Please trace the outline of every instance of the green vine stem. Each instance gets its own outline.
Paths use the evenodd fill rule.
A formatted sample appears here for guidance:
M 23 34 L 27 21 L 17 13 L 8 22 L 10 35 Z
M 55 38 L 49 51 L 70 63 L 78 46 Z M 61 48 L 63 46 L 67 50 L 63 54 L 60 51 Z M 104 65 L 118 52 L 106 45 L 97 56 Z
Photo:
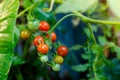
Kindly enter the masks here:
M 87 26 L 89 29 L 94 42 L 95 45 L 97 43 L 94 35 L 93 31 L 91 27 L 91 24 L 89 23 L 87 23 Z
M 65 19 L 68 17 L 72 16 L 76 16 L 81 17 L 79 18 L 85 22 L 90 23 L 103 24 L 116 25 L 120 25 L 120 21 L 110 21 L 102 20 L 98 20 L 87 17 L 76 11 L 77 12 L 73 12 L 73 14 L 69 14 L 60 19 L 52 28 L 48 33 L 49 33 L 53 32 L 58 25 Z
M 93 62 L 93 71 L 95 80 L 99 80 L 97 76 L 96 70 L 97 70 L 96 66 L 99 56 L 100 55 L 95 55 L 95 58 Z
M 95 55 L 95 57 L 94 61 L 90 61 L 93 62 L 91 65 L 93 69 L 92 68 L 94 76 L 95 80 L 99 80 L 96 73 L 96 64 L 98 60 L 99 55 Z M 87 26 L 89 29 L 94 42 L 94 44 L 97 44 L 93 31 L 91 27 L 91 24 L 89 23 L 87 23 Z M 91 58 L 92 54 L 92 52 L 90 55 Z
M 90 65 L 89 68 L 90 78 L 92 79 L 94 74 L 92 64 L 93 66 L 93 62 L 92 57 L 93 55 L 91 51 L 91 46 L 88 42 L 87 40 L 87 43 L 88 47 L 87 45 L 89 55 L 89 59 L 88 60 Z
M 120 25 L 120 21 L 110 21 L 102 20 L 98 20 L 87 17 L 83 15 L 77 11 L 73 13 L 77 15 L 75 16 L 79 16 L 83 21 L 91 23 L 104 24 L 116 25 Z
M 48 12 L 52 11 L 54 3 L 55 0 L 52 0 L 50 4 L 50 7 L 48 8 L 44 8 L 42 9 L 46 12 Z
M 50 33 L 48 34 L 52 33 L 61 22 L 68 17 L 73 16 L 78 16 L 75 14 L 69 14 L 67 15 L 62 18 L 52 27 L 48 33 Z
M 17 18 L 23 15 L 24 15 L 25 12 L 29 11 L 29 10 L 34 8 L 34 7 L 40 3 L 39 1 L 37 2 L 36 2 L 27 8 L 20 12 L 17 16 Z

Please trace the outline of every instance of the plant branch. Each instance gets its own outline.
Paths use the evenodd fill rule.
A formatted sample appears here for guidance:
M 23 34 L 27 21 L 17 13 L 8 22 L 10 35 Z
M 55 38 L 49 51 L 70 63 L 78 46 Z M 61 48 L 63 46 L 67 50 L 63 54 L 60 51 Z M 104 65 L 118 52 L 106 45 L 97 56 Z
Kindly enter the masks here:
M 37 2 L 33 4 L 19 13 L 17 16 L 17 18 L 21 16 L 26 12 L 31 9 L 39 3 L 40 2 Z
M 58 25 L 65 19 L 68 17 L 72 16 L 76 16 L 81 17 L 79 18 L 85 22 L 90 23 L 103 24 L 116 25 L 120 25 L 120 21 L 113 21 L 99 20 L 93 19 L 85 16 L 78 12 L 73 12 L 73 14 L 69 14 L 60 19 L 52 28 L 48 33 L 49 33 L 53 32 Z
M 87 26 L 89 29 L 94 42 L 95 45 L 97 43 L 94 35 L 93 31 L 91 27 L 91 24 L 89 23 L 87 23 Z
M 50 7 L 48 8 L 44 8 L 42 9 L 46 12 L 48 12 L 52 11 L 54 3 L 55 0 L 52 0 L 50 4 Z
M 120 25 L 120 21 L 112 21 L 100 20 L 93 19 L 85 16 L 78 12 L 75 12 L 73 13 L 77 15 L 75 16 L 79 16 L 83 21 L 91 23 L 104 24 L 116 25 Z
M 52 28 L 48 33 L 49 33 L 49 34 L 53 32 L 58 25 L 65 19 L 68 17 L 72 16 L 76 16 L 76 14 L 69 14 L 65 16 L 58 21 Z
M 98 57 L 100 56 L 96 55 L 94 60 L 93 63 L 93 68 L 94 76 L 95 80 L 99 80 L 97 76 L 96 72 L 97 68 L 96 70 L 96 64 L 98 60 Z

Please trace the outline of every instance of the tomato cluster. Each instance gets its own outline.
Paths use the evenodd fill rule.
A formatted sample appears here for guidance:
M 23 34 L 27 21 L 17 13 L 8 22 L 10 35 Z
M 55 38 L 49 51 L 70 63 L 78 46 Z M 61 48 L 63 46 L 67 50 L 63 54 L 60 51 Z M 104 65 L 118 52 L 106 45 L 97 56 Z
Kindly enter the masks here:
M 57 36 L 55 32 L 53 32 L 49 33 L 50 27 L 49 23 L 45 21 L 41 21 L 38 26 L 38 21 L 39 20 L 35 21 L 31 20 L 33 21 L 28 22 L 28 30 L 25 30 L 21 31 L 21 38 L 26 39 L 30 37 L 30 30 L 32 35 L 33 34 L 32 32 L 38 31 L 42 34 L 38 35 L 35 35 L 33 39 L 33 45 L 36 47 L 39 58 L 42 63 L 49 63 L 54 71 L 59 71 L 60 69 L 60 64 L 62 64 L 64 60 L 63 56 L 64 58 L 68 53 L 68 48 L 66 46 L 60 45 L 59 44 L 58 45 L 56 41 L 57 40 Z M 48 54 L 54 55 L 52 57 L 52 58 L 53 59 L 49 58 Z M 53 44 L 57 44 L 57 48 L 53 45 Z M 37 25 L 35 25 L 36 23 Z M 34 28 L 35 26 L 35 30 Z M 51 53 L 52 52 L 54 53 Z

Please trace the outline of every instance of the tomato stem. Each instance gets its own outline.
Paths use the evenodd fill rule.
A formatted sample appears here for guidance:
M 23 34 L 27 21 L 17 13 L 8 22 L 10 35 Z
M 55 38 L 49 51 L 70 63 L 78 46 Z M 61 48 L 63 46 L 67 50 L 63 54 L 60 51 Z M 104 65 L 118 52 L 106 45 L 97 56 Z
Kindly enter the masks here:
M 34 6 L 39 5 L 37 4 L 41 1 L 37 1 L 39 2 L 36 2 L 27 8 L 20 12 L 17 16 L 17 18 L 23 15 L 24 15 L 24 13 L 28 11 L 34 7 Z
M 55 29 L 62 21 L 68 17 L 72 16 L 76 16 L 76 14 L 69 14 L 65 16 L 60 19 L 51 29 L 48 33 L 48 34 L 52 33 Z
M 79 19 L 81 19 L 85 22 L 90 23 L 103 24 L 116 25 L 120 25 L 120 21 L 110 21 L 102 20 L 98 20 L 87 17 L 76 11 L 76 12 L 71 13 L 73 14 L 69 14 L 60 19 L 52 28 L 48 33 L 49 33 L 53 32 L 58 25 L 65 19 L 68 17 L 73 16 L 77 16 L 81 18 Z
M 89 23 L 87 23 L 87 26 L 89 29 L 94 42 L 95 45 L 97 43 L 94 35 L 93 31 L 91 27 L 91 24 Z
M 94 60 L 93 63 L 93 71 L 95 80 L 99 80 L 97 76 L 96 69 L 97 71 L 96 66 L 98 59 L 99 55 L 96 55 Z
M 110 21 L 102 20 L 98 20 L 91 18 L 87 17 L 76 11 L 77 12 L 72 12 L 75 14 L 77 15 L 75 16 L 79 16 L 82 20 L 86 22 L 99 24 L 103 24 L 116 25 L 120 25 L 120 21 Z
M 51 0 L 50 7 L 48 8 L 44 8 L 42 9 L 46 12 L 48 12 L 52 11 L 54 3 L 55 0 Z

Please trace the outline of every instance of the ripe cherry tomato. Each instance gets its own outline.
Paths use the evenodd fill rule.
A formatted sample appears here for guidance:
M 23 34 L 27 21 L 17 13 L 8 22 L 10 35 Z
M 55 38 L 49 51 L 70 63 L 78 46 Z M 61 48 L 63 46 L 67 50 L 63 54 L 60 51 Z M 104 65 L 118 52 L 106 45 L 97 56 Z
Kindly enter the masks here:
M 57 50 L 58 55 L 62 56 L 66 56 L 68 53 L 68 48 L 65 46 L 59 46 Z
M 26 39 L 30 37 L 30 32 L 27 30 L 23 30 L 20 34 L 21 38 Z
M 46 55 L 42 55 L 40 58 L 41 62 L 45 63 L 46 62 L 48 61 L 48 56 Z
M 37 47 L 37 49 L 40 53 L 44 54 L 48 54 L 47 53 L 49 50 L 49 48 L 47 44 L 39 44 Z
M 59 71 L 60 69 L 60 64 L 55 64 L 52 66 L 52 70 L 55 71 Z
M 48 31 L 50 29 L 50 25 L 45 21 L 41 21 L 39 25 L 39 30 L 42 31 Z
M 61 64 L 63 63 L 63 59 L 64 60 L 62 56 L 56 56 L 54 60 L 56 63 Z
M 55 31 L 54 33 L 53 31 L 51 35 L 52 41 L 53 42 L 55 42 L 57 38 Z M 47 34 L 46 37 L 49 38 L 51 37 Z
M 44 43 L 44 40 L 42 36 L 36 36 L 34 39 L 33 44 L 36 46 L 40 44 L 40 43 Z

